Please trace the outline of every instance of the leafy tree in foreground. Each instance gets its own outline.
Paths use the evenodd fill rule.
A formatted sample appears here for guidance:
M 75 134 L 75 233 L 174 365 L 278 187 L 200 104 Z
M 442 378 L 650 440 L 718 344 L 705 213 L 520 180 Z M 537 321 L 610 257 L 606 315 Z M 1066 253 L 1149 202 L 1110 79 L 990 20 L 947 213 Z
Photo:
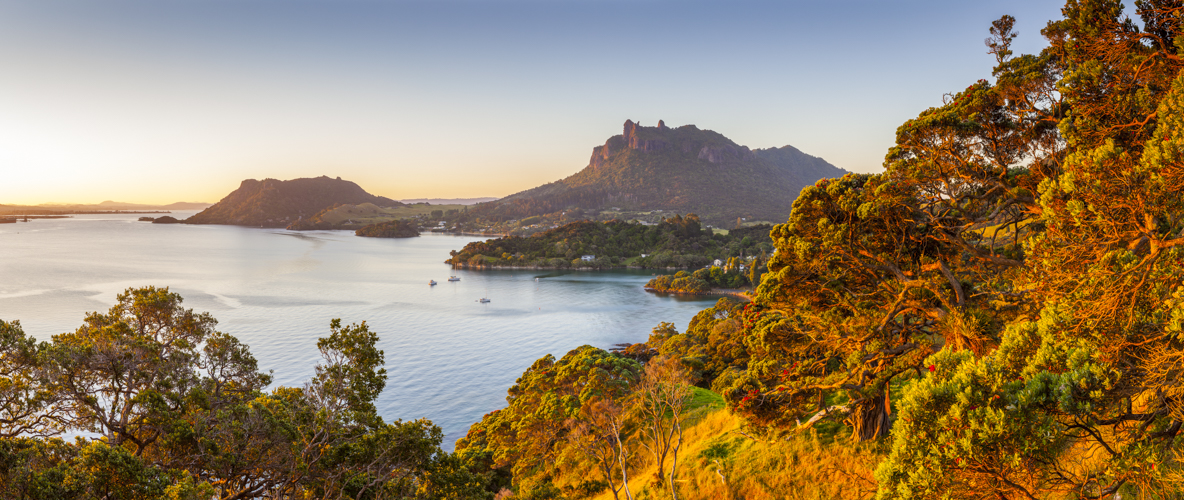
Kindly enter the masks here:
M 1064 19 L 1050 23 L 1043 32 L 1051 45 L 1040 55 L 1062 75 L 1056 85 L 1064 101 L 1057 126 L 1065 149 L 1037 187 L 1036 230 L 1023 241 L 1026 260 L 1013 285 L 1036 307 L 1005 325 L 999 349 L 982 357 L 946 349 L 926 360 L 932 374 L 904 390 L 891 455 L 877 470 L 881 498 L 971 498 L 989 490 L 999 498 L 1041 498 L 1056 494 L 1101 499 L 1147 495 L 1175 499 L 1184 488 L 1179 431 L 1184 423 L 1184 381 L 1180 377 L 1184 348 L 1180 335 L 1184 324 L 1184 206 L 1178 193 L 1184 184 L 1184 66 L 1176 36 L 1184 6 L 1174 1 L 1137 1 L 1143 27 L 1122 16 L 1118 1 L 1068 1 Z M 1015 70 L 1034 57 L 1024 56 L 1004 65 Z
M 330 335 L 317 341 L 324 360 L 305 387 L 264 390 L 272 377 L 259 372 L 249 349 L 232 336 L 214 330 L 214 318 L 181 307 L 182 297 L 163 288 L 128 288 L 107 313 L 91 313 L 78 331 L 55 336 L 51 342 L 37 344 L 22 332 L 18 323 L 0 322 L 0 429 L 0 494 L 5 498 L 54 499 L 63 498 L 286 499 L 485 498 L 486 477 L 469 472 L 464 463 L 438 449 L 444 435 L 427 420 L 383 422 L 373 403 L 385 386 L 384 353 L 375 347 L 379 339 L 365 323 L 343 327 L 338 319 L 330 323 Z M 59 439 L 37 438 L 69 429 L 96 432 L 101 437 L 68 443 Z
M 641 369 L 637 362 L 591 346 L 582 346 L 557 359 L 548 355 L 536 361 L 508 391 L 506 408 L 490 413 L 472 426 L 466 436 L 456 443 L 457 454 L 476 463 L 483 462 L 490 469 L 507 469 L 517 492 L 525 495 L 532 491 L 553 488 L 552 480 L 563 470 L 599 469 L 609 483 L 612 469 L 604 467 L 602 458 L 593 453 L 585 454 L 588 439 L 619 439 L 625 433 L 618 422 L 605 421 L 607 411 L 620 406 L 639 377 Z M 572 440 L 567 437 L 574 428 L 585 435 Z M 626 457 L 614 455 L 620 461 Z
M 896 146 L 887 154 L 885 173 L 824 180 L 801 191 L 788 222 L 774 228 L 771 234 L 777 250 L 745 320 L 752 332 L 745 340 L 751 359 L 744 375 L 735 379 L 725 395 L 733 406 L 758 423 L 787 427 L 844 414 L 859 440 L 886 437 L 890 424 L 890 386 L 925 371 L 924 359 L 939 348 L 983 354 L 995 346 L 1003 325 L 1030 307 L 1028 294 L 1011 281 L 1026 261 L 1020 238 L 1030 232 L 1036 210 L 1035 187 L 1050 174 L 1059 154 L 1055 117 L 1060 103 L 1049 92 L 1056 74 L 1048 58 L 1026 58 L 1013 66 L 1001 56 L 996 85 L 983 80 L 954 95 L 941 107 L 931 108 L 898 128 Z M 1007 53 L 1012 35 L 1007 17 L 996 28 L 994 52 Z
M 45 436 L 58 434 L 62 429 L 63 421 L 60 414 L 60 396 L 48 379 L 45 367 L 46 344 L 37 344 L 32 337 L 26 336 L 18 321 L 8 322 L 0 320 L 0 438 L 35 435 Z

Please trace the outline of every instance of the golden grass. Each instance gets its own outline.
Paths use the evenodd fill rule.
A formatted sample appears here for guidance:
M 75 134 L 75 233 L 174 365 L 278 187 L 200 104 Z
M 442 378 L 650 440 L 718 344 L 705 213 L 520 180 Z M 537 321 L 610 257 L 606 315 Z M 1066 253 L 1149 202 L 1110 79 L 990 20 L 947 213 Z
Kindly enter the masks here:
M 356 223 L 368 224 L 423 215 L 428 215 L 435 210 L 461 209 L 464 205 L 437 205 L 415 204 L 389 208 L 379 207 L 370 203 L 364 203 L 359 205 L 344 205 L 324 214 L 321 218 L 327 222 L 337 224 L 350 220 Z
M 742 420 L 727 410 L 708 408 L 685 433 L 686 442 L 679 454 L 678 493 L 681 500 L 712 499 L 752 500 L 795 499 L 869 499 L 875 496 L 876 484 L 872 474 L 875 464 L 884 457 L 883 445 L 850 443 L 845 435 L 832 439 L 813 430 L 776 438 L 765 438 L 745 429 Z M 671 498 L 666 486 L 657 484 L 655 464 L 647 464 L 632 471 L 630 484 L 635 500 Z M 612 493 L 607 490 L 593 498 L 600 500 L 612 500 Z M 620 498 L 627 498 L 622 490 Z

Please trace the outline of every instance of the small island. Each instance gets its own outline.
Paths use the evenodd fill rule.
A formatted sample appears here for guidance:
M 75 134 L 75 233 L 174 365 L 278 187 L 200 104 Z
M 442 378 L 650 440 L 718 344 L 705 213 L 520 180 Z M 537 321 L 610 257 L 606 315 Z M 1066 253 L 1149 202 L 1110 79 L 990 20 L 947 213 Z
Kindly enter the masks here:
M 403 220 L 399 220 L 394 220 L 368 225 L 354 231 L 357 236 L 367 237 L 390 238 L 404 238 L 421 236 L 414 221 Z
M 698 295 L 706 294 L 733 295 L 748 299 L 752 288 L 759 283 L 762 276 L 767 269 L 761 261 L 744 261 L 738 258 L 731 258 L 723 265 L 714 265 L 691 272 L 683 270 L 671 275 L 658 275 L 644 285 L 645 290 L 653 292 Z

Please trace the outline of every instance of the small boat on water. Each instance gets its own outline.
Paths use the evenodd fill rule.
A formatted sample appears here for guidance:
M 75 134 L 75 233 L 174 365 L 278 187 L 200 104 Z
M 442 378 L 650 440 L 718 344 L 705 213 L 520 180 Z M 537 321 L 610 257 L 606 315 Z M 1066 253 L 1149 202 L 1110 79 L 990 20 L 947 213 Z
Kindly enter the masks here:
M 490 299 L 484 297 L 477 300 L 480 303 L 487 303 L 491 302 Z
M 449 282 L 453 282 L 460 281 L 460 278 L 455 276 L 450 276 L 448 279 Z
M 433 280 L 430 280 L 429 283 L 430 286 L 434 286 L 437 285 L 437 282 Z

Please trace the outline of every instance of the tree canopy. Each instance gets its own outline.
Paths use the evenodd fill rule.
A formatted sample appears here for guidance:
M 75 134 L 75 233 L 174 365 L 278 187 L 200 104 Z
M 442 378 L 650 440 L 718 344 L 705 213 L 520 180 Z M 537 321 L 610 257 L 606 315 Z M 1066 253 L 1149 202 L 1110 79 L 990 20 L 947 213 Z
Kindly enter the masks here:
M 317 341 L 323 359 L 305 386 L 268 389 L 270 374 L 260 372 L 247 346 L 228 334 L 216 331 L 214 317 L 181 307 L 182 298 L 166 288 L 144 287 L 127 289 L 107 312 L 90 313 L 77 331 L 56 335 L 50 342 L 37 342 L 25 334 L 18 322 L 0 321 L 0 448 L 0 496 L 6 498 L 235 499 L 258 498 L 469 498 L 486 496 L 484 478 L 452 465 L 455 459 L 440 450 L 442 431 L 428 420 L 387 422 L 378 416 L 373 403 L 385 385 L 384 352 L 376 348 L 378 337 L 365 323 L 343 326 L 338 319 L 330 323 L 330 335 Z M 66 431 L 83 432 L 73 443 L 54 437 Z

